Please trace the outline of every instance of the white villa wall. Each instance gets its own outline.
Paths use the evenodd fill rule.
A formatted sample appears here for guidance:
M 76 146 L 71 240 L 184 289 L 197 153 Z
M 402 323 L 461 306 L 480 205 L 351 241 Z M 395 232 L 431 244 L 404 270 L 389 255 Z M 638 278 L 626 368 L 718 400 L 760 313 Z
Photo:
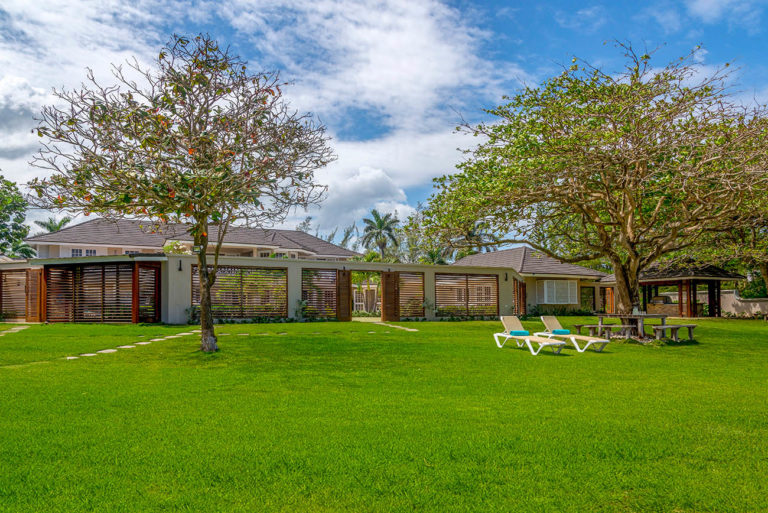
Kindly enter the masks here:
M 221 257 L 220 265 L 287 268 L 288 291 L 287 289 L 288 317 L 297 317 L 301 292 L 301 277 L 303 268 L 326 269 L 339 269 L 355 271 L 407 271 L 424 273 L 424 290 L 426 303 L 435 305 L 435 273 L 469 273 L 499 276 L 499 315 L 511 315 L 513 303 L 513 278 L 521 279 L 513 271 L 495 268 L 459 266 L 439 266 L 354 262 L 336 262 L 284 259 L 233 257 Z M 163 322 L 171 324 L 182 324 L 187 322 L 187 311 L 191 306 L 191 269 L 198 262 L 194 255 L 169 255 L 162 265 L 162 299 L 161 314 Z M 435 319 L 434 311 L 428 308 L 425 316 L 429 319 Z

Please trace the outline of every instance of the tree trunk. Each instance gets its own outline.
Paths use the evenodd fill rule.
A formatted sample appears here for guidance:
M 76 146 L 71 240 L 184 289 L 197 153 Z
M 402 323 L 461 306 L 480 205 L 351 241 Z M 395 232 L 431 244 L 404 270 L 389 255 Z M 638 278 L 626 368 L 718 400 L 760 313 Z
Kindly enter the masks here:
M 217 339 L 214 332 L 214 325 L 211 304 L 211 298 L 210 283 L 206 255 L 207 244 L 198 246 L 201 250 L 198 254 L 198 267 L 200 287 L 200 302 L 201 344 L 200 349 L 204 352 L 214 352 L 218 351 Z
M 384 258 L 384 252 L 386 248 L 386 242 L 382 243 L 384 244 L 379 244 L 380 254 L 382 261 Z
M 616 282 L 616 313 L 623 314 L 630 314 L 634 306 L 639 305 L 639 275 L 637 262 L 627 262 L 626 264 L 619 262 L 614 262 L 614 271 Z
M 758 268 L 761 274 L 761 276 L 765 284 L 767 292 L 768 290 L 768 262 L 761 262 L 758 264 Z

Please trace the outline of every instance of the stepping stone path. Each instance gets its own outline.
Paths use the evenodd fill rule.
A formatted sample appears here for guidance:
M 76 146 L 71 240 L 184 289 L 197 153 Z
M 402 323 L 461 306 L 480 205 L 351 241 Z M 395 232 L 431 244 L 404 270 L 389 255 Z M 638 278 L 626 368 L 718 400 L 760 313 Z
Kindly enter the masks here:
M 86 357 L 97 356 L 97 354 L 109 354 L 118 352 L 118 349 L 129 349 L 151 344 L 152 342 L 156 342 L 179 338 L 186 336 L 194 335 L 196 333 L 200 333 L 200 329 L 196 331 L 179 333 L 161 338 L 155 338 L 148 341 L 143 341 L 135 342 L 135 344 L 129 344 L 117 346 L 117 349 L 113 348 L 109 348 L 100 350 L 95 353 L 83 353 L 78 356 L 67 356 L 63 358 L 66 360 L 75 360 L 81 357 Z M 29 326 L 22 326 L 13 328 L 4 332 L 0 332 L 0 336 L 4 335 L 5 333 L 19 331 L 28 327 Z M 138 337 L 146 337 L 142 335 Z
M 403 330 L 410 332 L 417 332 L 420 330 L 413 328 L 409 328 L 401 326 L 390 324 L 389 324 L 382 322 L 377 322 L 374 324 Z
M 0 336 L 4 336 L 7 334 L 13 334 L 28 328 L 30 326 L 26 325 L 21 325 L 19 326 L 15 326 L 4 331 L 0 332 Z

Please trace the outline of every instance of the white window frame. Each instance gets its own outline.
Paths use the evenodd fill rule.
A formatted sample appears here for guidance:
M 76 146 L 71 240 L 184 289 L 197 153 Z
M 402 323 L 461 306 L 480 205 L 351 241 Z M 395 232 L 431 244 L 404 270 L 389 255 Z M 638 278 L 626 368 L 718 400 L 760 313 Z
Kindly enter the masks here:
M 578 280 L 537 280 L 537 298 L 539 304 L 564 305 L 576 305 L 580 304 L 578 293 Z
M 86 249 L 85 252 L 85 256 L 97 256 L 97 254 L 96 249 Z
M 74 258 L 82 257 L 83 255 L 83 250 L 80 248 L 71 248 L 71 257 Z

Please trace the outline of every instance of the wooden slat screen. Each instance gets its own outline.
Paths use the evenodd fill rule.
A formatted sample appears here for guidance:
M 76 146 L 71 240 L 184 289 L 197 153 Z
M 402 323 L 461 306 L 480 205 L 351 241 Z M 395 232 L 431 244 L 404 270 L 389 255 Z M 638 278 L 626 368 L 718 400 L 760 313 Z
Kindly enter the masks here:
M 468 288 L 468 314 L 471 316 L 493 316 L 498 315 L 498 276 L 494 275 L 483 275 L 469 274 L 467 282 Z
M 311 318 L 331 318 L 336 317 L 337 297 L 337 286 L 336 282 L 337 272 L 335 269 L 302 269 L 302 300 L 307 302 L 304 311 L 305 316 Z
M 440 317 L 451 316 L 489 316 L 498 314 L 498 277 L 494 275 L 462 274 L 446 274 L 436 273 L 435 278 L 436 308 L 436 315 Z
M 138 278 L 139 320 L 142 322 L 159 322 L 158 290 L 159 285 L 158 281 L 160 269 L 155 267 L 140 266 L 138 270 L 139 272 Z
M 63 267 L 65 268 L 45 268 L 46 294 L 46 320 L 49 322 L 70 322 L 74 321 L 74 285 L 73 281 L 74 273 L 74 268 Z
M 287 317 L 287 270 L 283 268 L 271 268 L 220 266 L 217 272 L 217 279 L 211 291 L 213 318 L 250 318 L 263 317 L 280 318 Z M 192 301 L 194 306 L 200 306 L 200 286 L 198 270 L 198 266 L 192 266 Z
M 42 269 L 29 269 L 26 273 L 26 322 L 41 322 L 41 302 L 40 298 L 41 290 Z
M 100 264 L 60 267 L 48 267 L 45 272 L 47 289 L 46 306 L 48 322 L 132 322 L 132 286 L 133 264 Z
M 15 270 L 1 271 L 0 274 L 2 294 L 1 301 L 1 306 L 2 318 L 8 320 L 12 319 L 17 320 L 26 318 L 26 269 Z
M 526 312 L 526 286 L 524 282 L 520 280 L 513 278 L 513 313 L 516 315 L 524 315 Z
M 415 273 L 399 272 L 399 292 L 400 318 L 420 317 L 424 316 L 424 273 Z

